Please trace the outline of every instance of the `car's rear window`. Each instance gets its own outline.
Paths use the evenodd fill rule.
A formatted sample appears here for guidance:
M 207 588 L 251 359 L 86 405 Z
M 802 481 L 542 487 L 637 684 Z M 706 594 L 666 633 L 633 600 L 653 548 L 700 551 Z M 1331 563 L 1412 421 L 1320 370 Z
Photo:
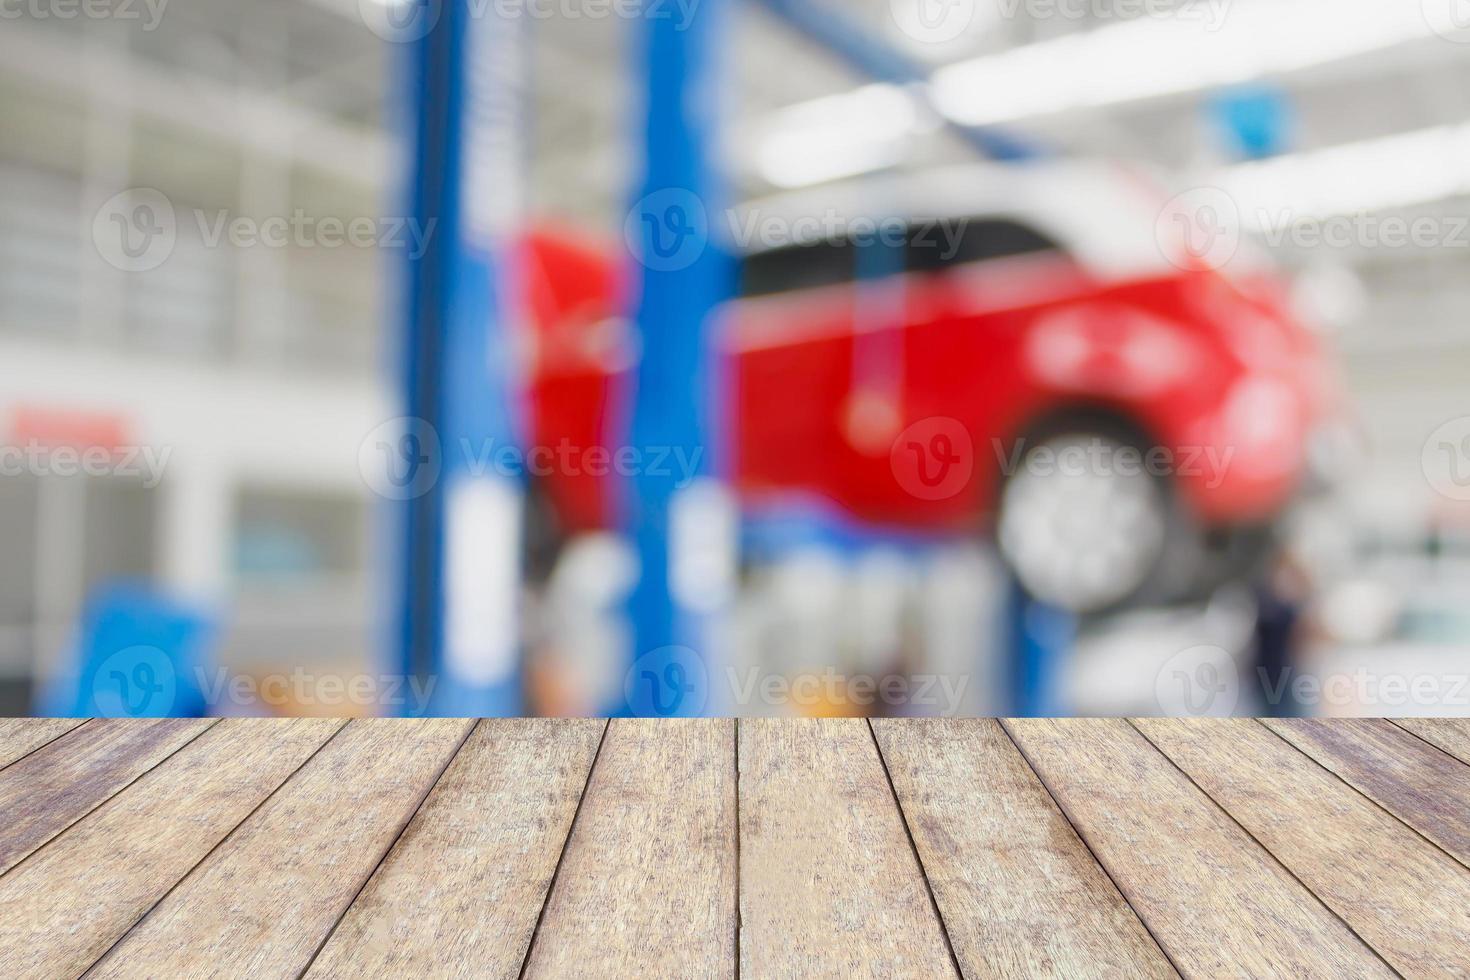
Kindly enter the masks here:
M 1029 226 L 1013 220 L 1000 218 L 953 219 L 914 222 L 908 228 L 902 254 L 875 240 L 858 246 L 843 236 L 756 252 L 745 257 L 741 265 L 741 295 L 750 297 L 818 288 L 851 282 L 860 277 L 879 276 L 892 272 L 938 272 L 957 265 L 1056 250 L 1057 243 Z
M 857 250 L 847 239 L 833 239 L 782 247 L 752 254 L 744 259 L 741 270 L 741 295 L 755 296 L 830 286 L 852 281 L 856 276 Z
M 905 253 L 905 268 L 912 272 L 928 272 L 939 271 L 958 265 L 1057 250 L 1057 243 L 1028 225 L 1013 220 L 994 218 L 980 219 L 976 218 L 917 223 L 913 227 Z

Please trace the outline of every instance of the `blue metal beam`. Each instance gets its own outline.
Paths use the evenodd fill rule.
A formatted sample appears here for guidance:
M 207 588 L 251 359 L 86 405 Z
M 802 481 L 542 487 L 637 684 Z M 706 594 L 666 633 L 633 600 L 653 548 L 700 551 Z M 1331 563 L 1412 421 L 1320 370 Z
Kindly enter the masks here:
M 876 38 L 831 5 L 817 0 L 757 0 L 760 4 L 803 36 L 831 52 L 859 73 L 876 81 L 913 89 L 922 97 L 927 97 L 922 88 L 930 82 L 927 68 Z M 1046 155 L 1043 148 L 1000 129 L 965 125 L 949 120 L 935 112 L 961 138 L 986 157 L 1003 162 L 1024 161 Z

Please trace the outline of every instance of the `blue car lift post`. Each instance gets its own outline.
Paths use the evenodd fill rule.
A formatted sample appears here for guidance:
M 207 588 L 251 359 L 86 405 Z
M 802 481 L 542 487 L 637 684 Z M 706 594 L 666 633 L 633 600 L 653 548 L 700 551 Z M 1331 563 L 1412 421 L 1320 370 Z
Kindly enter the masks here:
M 625 227 L 625 238 L 637 261 L 642 281 L 635 318 L 641 345 L 630 424 L 622 428 L 645 460 L 673 450 L 696 462 L 691 483 L 680 486 L 678 469 L 644 467 L 625 482 L 623 505 L 626 529 L 638 555 L 640 574 L 629 604 L 633 645 L 621 713 L 647 717 L 699 715 L 724 706 L 710 703 L 710 668 L 717 659 L 718 617 L 734 586 L 737 519 L 732 498 L 722 481 L 718 378 L 713 361 L 714 310 L 733 292 L 734 266 L 729 253 L 712 233 L 725 206 L 723 182 L 717 166 L 719 113 L 716 57 L 729 0 L 703 0 L 682 24 L 662 5 L 647 4 L 637 30 L 642 42 L 636 58 L 644 78 L 643 181 Z
M 515 363 L 499 295 L 499 252 L 512 228 L 519 195 L 519 71 L 524 62 L 524 18 L 494 16 L 493 7 L 475 11 L 470 0 L 445 0 L 438 18 L 423 37 L 408 45 L 409 115 L 415 162 L 408 213 L 429 233 L 422 255 L 406 254 L 408 306 L 400 358 L 407 413 L 417 430 L 402 441 L 402 466 L 439 465 L 438 477 L 399 507 L 397 666 L 403 675 L 432 682 L 427 704 L 406 704 L 407 713 L 461 716 L 509 716 L 523 713 L 519 628 L 517 624 L 524 489 L 523 474 L 484 464 L 487 450 L 519 445 L 510 372 Z

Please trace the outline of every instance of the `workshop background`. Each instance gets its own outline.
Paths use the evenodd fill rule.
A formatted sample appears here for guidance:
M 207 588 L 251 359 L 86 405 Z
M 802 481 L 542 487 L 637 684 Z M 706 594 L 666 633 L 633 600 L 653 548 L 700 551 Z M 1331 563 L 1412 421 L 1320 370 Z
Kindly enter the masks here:
M 1451 3 L 1362 0 L 663 0 L 253 0 L 3 0 L 0 44 L 0 713 L 418 714 L 427 712 L 608 714 L 1470 714 L 1470 28 Z M 939 510 L 980 487 L 940 488 L 905 464 L 906 438 L 984 469 L 1009 453 L 1022 398 L 1038 425 L 1028 446 L 1075 435 L 1119 445 L 1192 398 L 1140 391 L 1168 369 L 1214 379 L 1230 361 L 1235 434 L 1172 438 L 1171 467 L 1225 468 L 1253 440 L 1279 454 L 1280 487 L 1212 498 L 1165 473 L 1156 485 L 1118 479 L 1111 456 L 1076 479 L 1030 463 L 973 518 Z M 495 376 L 476 460 L 502 476 L 464 496 L 418 496 L 377 469 L 379 451 L 418 458 L 415 400 L 467 363 Z M 481 220 L 497 246 L 494 329 L 467 360 L 423 341 L 425 290 Z M 1188 590 L 1118 584 L 1226 535 L 1173 533 L 1200 506 L 1241 530 L 1243 557 Z M 651 171 L 700 173 L 706 255 L 687 261 L 639 251 L 684 227 L 646 209 Z M 607 427 L 680 413 L 679 360 L 648 344 L 664 336 L 721 365 L 698 385 L 697 446 L 606 435 Z M 1052 420 L 1068 366 L 1096 342 L 1088 402 L 1149 405 L 1134 425 Z M 746 296 L 709 326 L 640 327 L 721 275 Z M 656 455 L 670 466 L 679 503 L 627 533 Z M 963 269 L 928 267 L 918 234 L 979 228 Z M 995 311 L 1053 302 L 1053 296 L 1092 296 L 1079 318 L 1019 329 Z M 465 123 L 467 156 L 429 166 L 428 145 L 464 102 L 494 117 Z M 705 618 L 697 643 L 639 645 L 681 601 Z M 1201 278 L 1274 282 L 1274 303 L 1196 293 Z M 435 231 L 423 206 L 448 181 L 465 219 Z M 439 590 L 437 639 L 421 640 L 414 589 Z M 974 331 L 936 351 L 914 337 L 968 316 Z M 635 587 L 651 546 L 671 548 L 667 580 Z M 1170 316 L 1209 319 L 1197 349 L 1171 339 Z M 447 21 L 477 39 L 438 75 Z M 585 443 L 558 457 L 565 431 L 607 445 L 600 482 Z M 974 383 L 1019 394 L 982 409 L 957 392 Z M 1116 314 L 1144 265 L 1158 297 Z M 1301 368 L 1264 367 L 1274 345 L 1301 343 Z M 454 653 L 478 631 L 508 632 L 483 656 Z M 1108 555 L 1077 572 L 1046 546 Z M 996 544 L 1001 500 L 1015 513 L 1011 536 Z M 1030 329 L 1017 348 L 973 336 Z M 1121 494 L 1144 511 L 1096 509 Z M 671 135 L 654 122 L 689 106 Z

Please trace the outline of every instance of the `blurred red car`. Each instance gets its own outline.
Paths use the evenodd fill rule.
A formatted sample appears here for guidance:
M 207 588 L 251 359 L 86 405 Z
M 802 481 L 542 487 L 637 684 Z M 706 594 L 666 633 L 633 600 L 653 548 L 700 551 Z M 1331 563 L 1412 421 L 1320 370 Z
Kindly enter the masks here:
M 1134 598 L 1173 598 L 1245 555 L 1305 482 L 1313 438 L 1335 418 L 1334 376 L 1313 332 L 1295 320 L 1279 278 L 1240 252 L 1216 269 L 1194 260 L 1161 195 L 1119 169 L 1092 163 L 1065 162 L 1027 167 L 969 167 L 878 182 L 867 180 L 753 204 L 736 214 L 729 226 L 780 239 L 782 229 L 821 227 L 835 232 L 741 248 L 741 296 L 721 311 L 719 357 L 727 389 L 731 478 L 747 509 L 813 494 L 874 525 L 994 534 L 1006 560 L 1032 594 L 1077 611 L 1099 610 Z M 626 318 L 632 263 L 562 233 L 540 232 L 529 237 L 523 262 L 533 355 L 528 411 L 534 445 L 615 448 L 611 409 L 638 355 Z M 538 488 L 563 534 L 606 526 L 613 520 L 613 477 L 577 470 L 552 474 Z M 885 246 L 858 239 L 875 226 L 891 232 Z

